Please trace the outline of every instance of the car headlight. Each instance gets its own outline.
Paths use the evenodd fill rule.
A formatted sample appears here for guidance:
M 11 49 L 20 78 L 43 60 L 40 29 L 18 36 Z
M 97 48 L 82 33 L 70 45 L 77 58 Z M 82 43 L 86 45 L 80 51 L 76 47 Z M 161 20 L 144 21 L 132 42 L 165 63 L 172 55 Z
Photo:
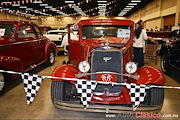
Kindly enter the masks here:
M 128 62 L 125 67 L 125 69 L 127 72 L 128 73 L 135 73 L 137 69 L 137 65 L 133 62 Z
M 78 67 L 81 72 L 88 72 L 90 68 L 90 63 L 89 65 L 88 61 L 82 61 L 80 62 Z

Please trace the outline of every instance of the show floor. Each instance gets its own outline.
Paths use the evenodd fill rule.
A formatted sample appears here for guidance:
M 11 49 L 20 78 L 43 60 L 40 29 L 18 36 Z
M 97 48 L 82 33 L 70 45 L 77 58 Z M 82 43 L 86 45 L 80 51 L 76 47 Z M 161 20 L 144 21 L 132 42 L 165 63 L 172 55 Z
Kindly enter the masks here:
M 72 111 L 68 111 L 59 109 L 54 107 L 51 101 L 50 91 L 51 87 L 51 79 L 49 79 L 45 78 L 37 95 L 33 103 L 29 105 L 26 104 L 26 98 L 21 78 L 19 78 L 15 83 L 14 81 L 12 88 L 6 93 L 0 97 L 0 120 L 81 120 L 97 120 L 95 119 L 102 120 L 107 120 L 112 119 L 112 120 L 116 119 L 120 120 L 141 119 L 141 120 L 146 118 L 138 118 L 137 118 L 131 114 L 117 114 L 95 113 L 80 112 Z M 165 97 L 163 106 L 161 112 L 160 110 L 160 114 L 162 117 L 158 119 L 160 120 L 180 120 L 180 90 L 176 89 L 165 89 Z M 35 69 L 31 71 L 29 71 L 42 76 L 50 76 L 54 68 L 60 65 L 62 65 L 63 60 L 67 60 L 66 56 L 58 56 L 57 55 L 55 64 L 52 66 L 44 68 L 42 66 Z M 165 75 L 166 79 L 166 85 L 169 86 L 179 86 L 180 88 L 180 73 L 177 73 L 177 71 L 174 71 L 172 76 L 169 76 Z M 159 68 L 159 60 L 157 65 L 155 65 L 153 61 L 146 60 L 146 65 L 151 65 L 155 66 Z M 152 117 L 150 120 L 154 120 Z M 41 71 L 39 72 L 36 71 Z M 139 116 L 140 117 L 140 113 Z

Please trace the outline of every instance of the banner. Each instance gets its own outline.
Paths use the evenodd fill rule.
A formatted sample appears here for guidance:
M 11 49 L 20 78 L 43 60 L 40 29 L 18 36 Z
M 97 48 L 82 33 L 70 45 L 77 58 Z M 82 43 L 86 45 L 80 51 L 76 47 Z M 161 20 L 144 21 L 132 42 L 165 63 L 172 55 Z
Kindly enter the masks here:
M 165 86 L 147 85 L 138 85 L 134 83 L 120 83 L 110 82 L 106 82 L 91 80 L 82 79 L 72 78 L 68 78 L 49 76 L 41 76 L 33 74 L 10 71 L 0 70 L 0 72 L 3 72 L 13 74 L 20 74 L 23 80 L 25 93 L 26 93 L 27 103 L 27 104 L 31 104 L 33 101 L 42 83 L 44 78 L 57 79 L 73 81 L 75 81 L 76 84 L 75 84 L 77 91 L 81 96 L 81 100 L 86 110 L 91 100 L 92 95 L 94 90 L 95 90 L 96 86 L 98 83 L 103 84 L 111 84 L 112 86 L 117 85 L 124 85 L 129 89 L 129 93 L 132 103 L 134 112 L 140 104 L 142 102 L 143 102 L 146 95 L 147 90 L 155 87 L 156 88 L 167 88 L 176 89 L 180 89 L 180 87 Z

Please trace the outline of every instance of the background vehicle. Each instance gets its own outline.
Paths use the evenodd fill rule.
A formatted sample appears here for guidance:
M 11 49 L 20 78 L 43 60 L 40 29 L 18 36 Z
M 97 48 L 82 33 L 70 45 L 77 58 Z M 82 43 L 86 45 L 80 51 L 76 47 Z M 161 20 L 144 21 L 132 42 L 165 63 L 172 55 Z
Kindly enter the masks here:
M 167 44 L 165 44 L 161 47 L 159 55 L 161 56 L 161 68 L 164 73 L 169 74 L 171 69 L 170 70 L 171 65 L 174 69 L 180 70 L 180 28 L 179 30 L 175 30 L 171 32 L 171 39 L 168 41 L 171 41 Z
M 52 101 L 56 107 L 63 109 L 71 110 L 84 111 L 99 112 L 118 113 L 121 111 L 131 111 L 132 103 L 130 97 L 129 92 L 126 86 L 113 85 L 109 84 L 100 84 L 98 83 L 91 99 L 89 107 L 85 111 L 79 99 L 79 95 L 76 91 L 75 86 L 75 82 L 72 80 L 70 78 L 93 80 L 100 82 L 121 83 L 128 82 L 126 83 L 144 84 L 148 85 L 153 84 L 158 85 L 162 85 L 166 82 L 163 73 L 158 69 L 151 66 L 144 66 L 137 69 L 137 67 L 132 61 L 132 42 L 134 34 L 134 23 L 128 20 L 106 19 L 91 19 L 80 21 L 77 25 L 79 36 L 79 41 L 71 39 L 69 32 L 69 44 L 70 64 L 59 66 L 53 71 L 52 75 L 56 77 L 61 77 L 70 79 L 70 81 L 64 81 L 61 79 L 52 79 L 51 95 Z M 141 105 L 143 111 L 158 111 L 161 109 L 164 98 L 164 94 L 163 89 L 151 88 L 147 94 L 145 100 Z
M 55 55 L 57 54 L 57 50 L 56 45 L 43 35 L 39 27 L 39 26 L 32 22 L 26 21 L 5 20 L 0 20 L 0 69 L 3 70 L 8 70 L 20 72 L 25 72 L 31 69 L 36 67 L 36 66 L 46 62 L 49 64 L 47 65 L 51 65 L 54 63 L 55 59 Z M 5 88 L 8 84 L 8 82 L 17 78 L 19 76 L 4 73 L 0 73 L 0 90 L 1 94 Z
M 46 34 L 44 35 L 57 45 L 57 47 L 60 47 L 62 40 L 64 36 L 65 34 L 66 36 L 67 30 L 48 30 Z

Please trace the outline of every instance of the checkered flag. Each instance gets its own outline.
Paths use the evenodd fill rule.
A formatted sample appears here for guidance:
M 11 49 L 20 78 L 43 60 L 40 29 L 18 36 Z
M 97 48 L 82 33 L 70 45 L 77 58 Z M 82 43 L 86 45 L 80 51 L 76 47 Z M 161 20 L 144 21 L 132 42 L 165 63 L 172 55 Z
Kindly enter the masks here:
M 126 86 L 129 90 L 129 92 L 133 106 L 133 110 L 135 111 L 140 104 L 140 102 L 143 102 L 146 95 L 147 90 L 150 89 L 150 86 L 142 85 L 137 85 L 133 83 L 129 84 L 126 83 Z
M 26 73 L 22 73 L 21 76 L 23 80 L 25 93 L 26 93 L 27 103 L 27 104 L 31 104 L 33 102 L 34 98 L 36 95 L 40 87 L 40 85 L 41 85 L 44 78 L 44 77 L 33 74 Z
M 77 80 L 75 85 L 78 93 L 81 95 L 81 100 L 83 104 L 85 109 L 87 108 L 90 102 L 92 95 L 92 91 L 94 91 L 96 87 L 97 83 L 96 81 L 92 81 L 82 80 Z

